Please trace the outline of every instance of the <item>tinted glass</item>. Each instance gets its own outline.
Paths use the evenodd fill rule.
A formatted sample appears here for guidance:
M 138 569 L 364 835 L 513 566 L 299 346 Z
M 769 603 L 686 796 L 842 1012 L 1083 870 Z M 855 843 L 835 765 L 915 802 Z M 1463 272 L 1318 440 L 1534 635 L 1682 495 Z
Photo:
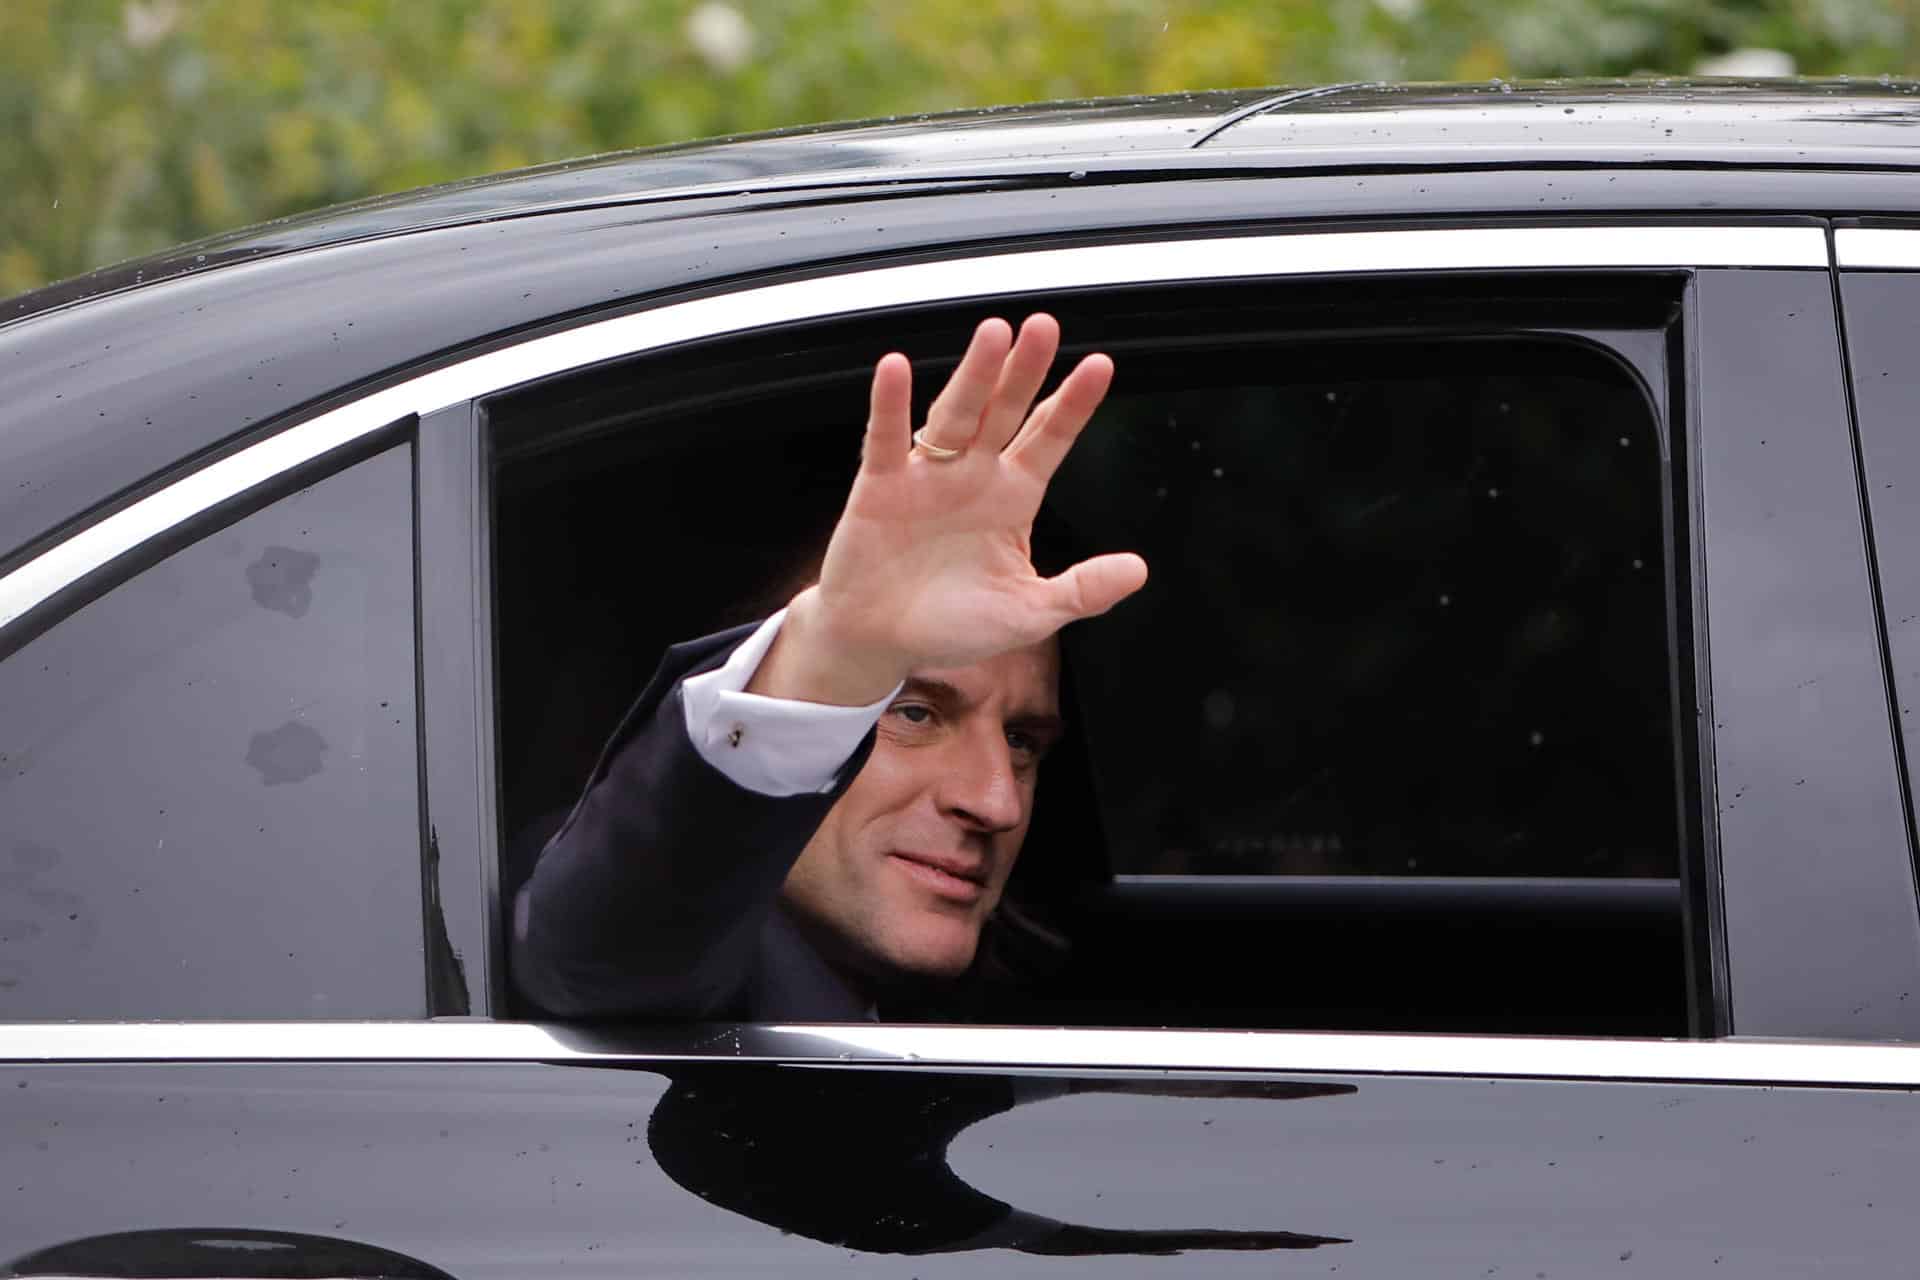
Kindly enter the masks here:
M 424 1010 L 415 697 L 410 449 L 400 448 L 352 466 L 193 544 L 68 617 L 0 665 L 0 1019 L 419 1016 Z
M 1139 874 L 1674 875 L 1676 833 L 1659 432 L 1638 382 L 1603 354 L 1568 343 L 1514 341 L 1300 346 L 1258 360 L 1243 350 L 1135 358 L 1119 395 L 1064 469 L 1049 498 L 1072 553 L 1124 546 L 1143 552 L 1154 574 L 1138 600 L 1068 636 L 1068 648 L 1114 870 Z

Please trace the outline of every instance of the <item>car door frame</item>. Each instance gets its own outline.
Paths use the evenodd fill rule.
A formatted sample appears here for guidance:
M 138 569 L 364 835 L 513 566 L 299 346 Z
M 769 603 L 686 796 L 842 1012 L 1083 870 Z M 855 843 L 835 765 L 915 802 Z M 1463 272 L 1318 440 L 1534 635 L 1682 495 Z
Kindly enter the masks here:
M 668 337 L 652 330 L 655 344 L 672 345 L 777 324 L 824 318 L 877 307 L 1168 279 L 1234 279 L 1362 271 L 1369 275 L 1440 270 L 1652 269 L 1685 254 L 1629 247 L 1627 238 L 1681 230 L 1696 250 L 1684 267 L 1694 279 L 1716 277 L 1724 283 L 1767 279 L 1823 285 L 1831 269 L 1820 220 L 1802 217 L 1715 223 L 1719 234 L 1755 235 L 1745 248 L 1706 250 L 1697 225 L 1663 228 L 1606 222 L 1582 226 L 1377 229 L 1361 232 L 1305 230 L 1174 242 L 1193 256 L 1143 273 L 1138 264 L 1166 243 L 1139 242 L 965 257 L 904 267 L 854 265 L 834 276 L 745 288 L 725 296 L 729 311 L 687 316 L 693 323 Z M 1826 987 L 1778 1011 L 1756 995 L 1744 1000 L 1752 1012 L 1739 1027 L 1733 1017 L 1735 970 L 1727 949 L 1727 859 L 1719 831 L 1724 805 L 1739 805 L 1742 787 L 1717 787 L 1712 647 L 1732 652 L 1769 624 L 1770 615 L 1731 608 L 1732 592 L 1717 595 L 1722 625 L 1709 645 L 1706 636 L 1716 616 L 1708 607 L 1710 528 L 1703 494 L 1711 477 L 1690 433 L 1718 413 L 1718 388 L 1703 400 L 1699 382 L 1702 353 L 1712 356 L 1695 288 L 1689 288 L 1679 348 L 1668 353 L 1670 427 L 1676 447 L 1688 450 L 1677 483 L 1675 661 L 1692 666 L 1698 733 L 1682 736 L 1684 751 L 1698 763 L 1699 807 L 1681 819 L 1700 852 L 1682 876 L 1701 878 L 1687 884 L 1690 991 L 1695 1026 L 1701 1034 L 1831 1034 L 1837 1029 L 1808 1007 L 1838 1005 L 1837 990 L 1850 981 L 1845 963 L 1828 967 Z M 1796 913 L 1795 895 L 1807 882 L 1768 871 L 1741 897 L 1744 927 L 1753 954 Z M 1920 955 L 1890 918 L 1864 935 L 1885 940 L 1875 959 L 1888 989 L 1920 973 Z M 1808 348 L 1823 355 L 1825 421 L 1844 426 L 1844 395 L 1837 378 L 1837 338 L 1826 317 L 1808 314 L 1816 329 Z M 1716 494 L 1716 512 L 1747 518 L 1757 515 L 1743 475 Z M 1246 250 L 1252 243 L 1304 251 L 1277 270 L 1248 268 Z M 1830 483 L 1810 504 L 1843 525 L 1854 518 L 1854 509 L 1832 510 L 1853 492 Z M 1550 231 L 1560 248 L 1538 256 L 1499 238 L 1530 231 Z M 1856 888 L 1851 901 L 1889 906 L 1885 858 L 1875 858 L 1875 889 Z M 1763 246 L 1768 232 L 1795 232 L 1798 256 L 1786 263 Z M 496 1002 L 504 998 L 498 938 L 489 940 L 490 990 Z M 1871 618 L 1855 611 L 1847 639 L 1871 650 Z M 1734 855 L 1736 881 L 1779 860 Z M 1899 783 L 1888 777 L 1880 816 L 1901 812 Z M 651 347 L 637 342 L 615 353 L 600 345 L 588 350 L 601 361 L 629 356 Z M 760 293 L 770 305 L 748 318 L 731 309 Z M 1855 672 L 1864 686 L 1881 689 L 1885 674 L 1876 666 Z M 811 306 L 806 298 L 823 282 L 832 281 L 834 300 Z M 1906 830 L 1896 815 L 1882 830 Z M 486 591 L 479 591 L 475 606 L 486 608 Z M 485 853 L 490 877 L 498 857 Z M 1678 616 L 1690 599 L 1693 617 Z M 715 298 L 680 305 L 697 309 Z M 476 510 L 489 510 L 483 494 Z

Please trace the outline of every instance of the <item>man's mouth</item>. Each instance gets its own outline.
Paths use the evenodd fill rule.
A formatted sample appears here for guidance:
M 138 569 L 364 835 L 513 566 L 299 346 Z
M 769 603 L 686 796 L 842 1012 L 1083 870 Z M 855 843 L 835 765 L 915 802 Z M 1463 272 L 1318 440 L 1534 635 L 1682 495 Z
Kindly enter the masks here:
M 971 904 L 985 893 L 987 876 L 985 868 L 966 860 L 893 851 L 889 856 L 916 882 L 938 897 L 958 903 Z

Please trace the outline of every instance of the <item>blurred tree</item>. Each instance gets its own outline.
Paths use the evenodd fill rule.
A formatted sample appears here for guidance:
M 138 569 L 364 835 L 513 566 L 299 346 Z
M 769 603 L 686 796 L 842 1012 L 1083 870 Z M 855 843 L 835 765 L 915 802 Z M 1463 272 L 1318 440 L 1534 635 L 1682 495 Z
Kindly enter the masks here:
M 225 228 L 352 198 L 597 151 L 818 121 L 1054 98 L 1352 79 L 1440 79 L 1690 71 L 1708 57 L 1761 47 L 1805 74 L 1910 72 L 1920 68 L 1920 0 L 566 0 L 7 0 L 0 8 L 0 164 L 0 295 Z

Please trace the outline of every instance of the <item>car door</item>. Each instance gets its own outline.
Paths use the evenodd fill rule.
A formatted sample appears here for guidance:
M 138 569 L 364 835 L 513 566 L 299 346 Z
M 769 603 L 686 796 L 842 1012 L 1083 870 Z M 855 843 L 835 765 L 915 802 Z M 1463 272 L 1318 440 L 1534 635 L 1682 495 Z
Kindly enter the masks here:
M 1886 873 L 1905 852 L 1877 652 L 1831 309 L 1799 310 L 1828 287 L 1820 228 L 1683 226 L 1670 236 L 1560 225 L 1552 228 L 1247 237 L 853 271 L 564 335 L 500 361 L 498 393 L 546 376 L 585 409 L 541 423 L 542 398 L 425 401 L 409 447 L 418 523 L 425 839 L 379 844 L 426 887 L 399 901 L 407 1007 L 349 1007 L 339 1023 L 248 1005 L 194 1023 L 57 1025 L 63 1017 L 140 1017 L 73 1006 L 3 1030 L 10 1150 L 31 1150 L 5 1216 L 16 1274 L 127 1274 L 162 1251 L 192 1249 L 205 1274 L 290 1274 L 327 1242 L 347 1274 L 517 1275 L 639 1270 L 958 1276 L 989 1266 L 1065 1274 L 1270 1274 L 1278 1267 L 1615 1275 L 1624 1266 L 1795 1274 L 1842 1259 L 1877 1274 L 1906 1249 L 1880 1190 L 1911 1176 L 1910 1054 L 1896 1047 L 1605 1038 L 1598 996 L 1636 957 L 1603 952 L 1558 980 L 1582 999 L 1587 1037 L 1543 1040 L 1496 1032 L 1554 1012 L 1540 952 L 1479 955 L 1500 990 L 1447 1007 L 1478 1035 L 1346 1035 L 1304 991 L 1347 983 L 1404 1019 L 1437 995 L 1419 971 L 1451 963 L 1382 931 L 1367 940 L 1392 960 L 1362 982 L 1338 962 L 1217 975 L 1241 1011 L 1266 998 L 1275 1030 L 909 1026 L 584 1028 L 511 1021 L 500 927 L 518 827 L 547 804 L 515 764 L 564 686 L 505 687 L 539 665 L 506 609 L 519 547 L 505 499 L 566 484 L 565 447 L 609 426 L 593 406 L 657 387 L 695 404 L 800 349 L 796 328 L 877 311 L 890 334 L 950 332 L 956 306 L 1045 304 L 1098 320 L 1083 291 L 1154 290 L 1141 315 L 1225 314 L 1375 287 L 1363 348 L 1395 309 L 1399 353 L 1431 336 L 1604 363 L 1648 405 L 1643 433 L 1601 443 L 1654 456 L 1651 622 L 1670 731 L 1633 785 L 1664 778 L 1672 942 L 1632 993 L 1661 1002 L 1676 1035 L 1893 1035 L 1899 1014 L 1829 1003 L 1837 988 L 1902 982 L 1900 909 Z M 1793 901 L 1734 884 L 1755 863 L 1788 876 L 1807 840 L 1822 842 L 1822 913 L 1865 912 L 1847 956 L 1814 950 L 1790 999 L 1770 997 L 1767 926 L 1792 916 Z M 315 617 L 328 574 L 285 571 L 297 533 L 233 554 L 247 589 Z M 1469 876 L 1460 885 L 1511 914 L 1529 901 L 1604 927 L 1601 893 Z M 517 569 L 522 593 L 544 567 L 623 635 L 615 585 L 532 555 Z M 1190 467 L 1113 502 L 1229 480 L 1228 437 L 1206 434 Z M 638 464 L 700 496 L 699 451 L 658 432 Z M 1179 895 L 1219 898 L 1188 863 L 1179 884 L 1147 867 L 1119 886 L 1159 911 Z M 1229 828 L 1219 856 L 1286 859 L 1327 853 Z M 338 930 L 336 958 L 363 976 L 401 972 L 366 955 L 362 929 Z M 774 449 L 785 476 L 826 481 L 840 461 Z M 1434 903 L 1444 893 L 1411 880 L 1350 901 Z M 1639 290 L 1673 305 L 1623 316 L 1596 299 Z M 1811 678 L 1823 689 L 1782 725 L 1778 692 Z M 314 753 L 266 748 L 269 772 L 290 779 Z M 719 556 L 730 526 L 715 519 L 682 535 Z M 714 353 L 648 364 L 653 348 L 705 341 Z M 712 403 L 709 451 L 741 449 Z M 1802 941 L 1833 948 L 1819 913 L 1796 924 Z M 1197 721 L 1220 734 L 1239 722 L 1203 700 Z M 748 529 L 733 554 L 765 554 L 764 530 Z M 1284 904 L 1291 885 L 1259 883 L 1247 895 Z M 1431 272 L 1476 275 L 1434 290 Z M 585 366 L 634 354 L 632 369 Z M 1254 691 L 1221 685 L 1237 709 Z M 1756 571 L 1791 555 L 1792 574 Z M 1578 315 L 1542 309 L 1571 295 Z

